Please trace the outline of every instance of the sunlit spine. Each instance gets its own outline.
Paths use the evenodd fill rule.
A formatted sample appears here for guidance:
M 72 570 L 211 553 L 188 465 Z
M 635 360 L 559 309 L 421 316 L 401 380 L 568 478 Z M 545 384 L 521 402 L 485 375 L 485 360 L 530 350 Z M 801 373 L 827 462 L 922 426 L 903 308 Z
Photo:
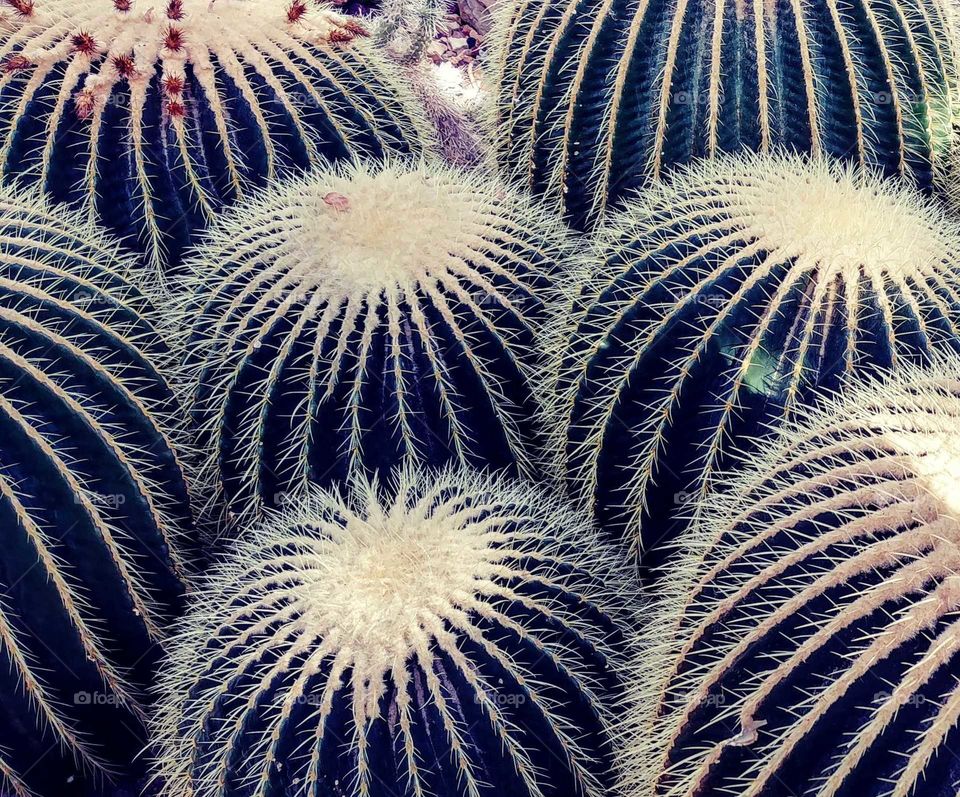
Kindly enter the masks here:
M 624 537 L 639 555 L 667 549 L 723 467 L 765 433 L 847 377 L 888 369 L 901 362 L 925 362 L 938 349 L 960 352 L 960 231 L 944 211 L 909 188 L 831 162 L 750 156 L 703 163 L 677 175 L 670 185 L 651 189 L 609 222 L 582 263 L 583 276 L 572 285 L 573 306 L 557 313 L 551 349 L 555 384 L 551 426 L 559 429 L 557 459 L 573 495 L 594 508 L 604 528 Z
M 300 180 L 280 184 L 218 222 L 189 265 L 188 300 L 180 310 L 187 333 L 182 343 L 185 393 L 200 432 L 199 445 L 209 454 L 200 480 L 215 502 L 227 504 L 229 526 L 303 491 L 310 483 L 328 487 L 358 467 L 369 473 L 388 470 L 405 461 L 437 466 L 450 462 L 535 475 L 542 464 L 545 442 L 538 395 L 541 330 L 554 294 L 554 278 L 572 252 L 562 224 L 521 195 L 478 173 L 468 173 L 435 164 L 393 162 L 317 171 Z

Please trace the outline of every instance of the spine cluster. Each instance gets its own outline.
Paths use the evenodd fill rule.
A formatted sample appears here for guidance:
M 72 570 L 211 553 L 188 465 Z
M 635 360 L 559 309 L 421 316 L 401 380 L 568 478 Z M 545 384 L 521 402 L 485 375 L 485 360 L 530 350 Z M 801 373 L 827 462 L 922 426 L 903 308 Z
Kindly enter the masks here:
M 960 221 L 953 219 L 960 92 L 954 0 L 511 0 L 499 7 L 482 73 L 470 66 L 484 19 L 449 28 L 444 0 L 349 0 L 378 14 L 350 18 L 315 0 L 0 0 L 0 797 L 828 797 L 958 797 L 960 732 Z
M 205 481 L 226 502 L 234 518 L 246 518 L 301 493 L 309 484 L 332 485 L 359 467 L 369 473 L 385 471 L 404 461 L 436 466 L 450 462 L 536 474 L 544 447 L 536 391 L 539 338 L 556 271 L 570 250 L 560 223 L 520 196 L 479 176 L 433 165 L 396 163 L 319 171 L 268 192 L 218 223 L 190 266 L 194 279 L 184 315 L 190 336 L 183 342 L 189 401 L 208 456 Z

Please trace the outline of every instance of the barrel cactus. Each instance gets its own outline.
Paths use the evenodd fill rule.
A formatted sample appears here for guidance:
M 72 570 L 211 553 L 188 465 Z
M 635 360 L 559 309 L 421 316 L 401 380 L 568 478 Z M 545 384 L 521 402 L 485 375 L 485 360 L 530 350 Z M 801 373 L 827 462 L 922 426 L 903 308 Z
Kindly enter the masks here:
M 210 452 L 201 481 L 220 505 L 223 498 L 236 524 L 301 492 L 310 483 L 329 486 L 358 466 L 370 472 L 388 470 L 405 459 L 435 466 L 451 461 L 479 467 L 510 468 L 516 473 L 534 473 L 543 447 L 534 389 L 539 346 L 535 335 L 544 318 L 553 275 L 569 247 L 561 224 L 520 196 L 479 176 L 436 165 L 392 163 L 365 166 L 354 164 L 319 170 L 301 179 L 280 184 L 217 223 L 189 266 L 185 320 L 185 379 L 203 450 Z
M 77 207 L 121 235 L 159 269 L 175 267 L 196 230 L 206 225 L 222 208 L 278 174 L 330 160 L 391 152 L 422 152 L 426 130 L 386 61 L 360 40 L 365 33 L 358 23 L 300 0 L 5 0 L 0 46 L 0 173 L 5 179 L 41 185 L 55 199 Z
M 910 189 L 835 163 L 751 155 L 706 162 L 679 173 L 669 186 L 654 187 L 599 234 L 575 308 L 558 319 L 555 416 L 561 435 L 561 461 L 573 494 L 594 506 L 604 527 L 625 535 L 638 552 L 649 552 L 673 537 L 737 448 L 749 452 L 749 440 L 811 401 L 818 391 L 836 388 L 844 377 L 890 367 L 902 361 L 924 361 L 936 350 L 960 351 L 960 228 L 937 207 Z
M 960 655 L 957 614 L 960 603 L 960 368 L 954 357 L 921 370 L 906 365 L 894 375 L 858 387 L 795 420 L 752 464 L 725 478 L 728 489 L 710 499 L 701 521 L 684 539 L 691 554 L 670 571 L 659 607 L 652 612 L 637 670 L 635 702 L 624 725 L 625 795 L 662 796 L 734 794 L 746 796 L 801 794 L 819 797 L 954 797 L 960 784 L 960 767 L 954 754 L 958 738 Z
M 152 364 L 169 356 L 149 320 L 150 305 L 119 273 L 126 264 L 116 246 L 78 216 L 46 205 L 39 193 L 1 189 L 0 194 L 0 527 L 3 535 L 0 580 L 0 792 L 12 796 L 86 794 L 92 775 L 126 771 L 143 745 L 141 700 L 165 625 L 178 611 L 183 597 L 182 577 L 189 569 L 191 519 L 185 482 L 170 443 L 177 427 L 174 393 Z
M 867 6 L 826 0 L 783 2 L 616 0 L 579 4 L 570 0 L 515 0 L 504 5 L 494 37 L 493 66 L 498 87 L 491 129 L 500 166 L 527 187 L 563 205 L 575 225 L 587 228 L 605 206 L 618 204 L 636 188 L 693 159 L 746 150 L 773 153 L 777 150 L 843 158 L 889 175 L 909 176 L 922 190 L 946 181 L 954 153 L 952 130 L 957 118 L 955 37 L 952 4 L 938 0 L 916 0 Z
M 604 795 L 611 784 L 610 701 L 621 697 L 620 660 L 630 591 L 617 554 L 596 539 L 588 518 L 532 486 L 467 471 L 418 472 L 406 467 L 387 486 L 356 476 L 348 496 L 318 491 L 249 532 L 213 573 L 183 622 L 162 672 L 159 708 L 155 721 L 157 773 L 169 797 L 284 794 L 293 797 L 508 794 L 512 797 Z

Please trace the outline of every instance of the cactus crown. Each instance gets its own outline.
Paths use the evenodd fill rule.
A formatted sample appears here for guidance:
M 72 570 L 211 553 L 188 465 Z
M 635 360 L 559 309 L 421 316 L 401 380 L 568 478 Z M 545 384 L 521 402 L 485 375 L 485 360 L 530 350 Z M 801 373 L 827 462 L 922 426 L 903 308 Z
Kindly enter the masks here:
M 535 341 L 556 268 L 569 251 L 562 225 L 522 197 L 478 174 L 469 175 L 439 165 L 390 162 L 373 166 L 349 165 L 323 170 L 272 189 L 218 222 L 189 266 L 194 280 L 185 312 L 185 386 L 211 453 L 203 480 L 240 516 L 277 504 L 276 496 L 344 478 L 355 465 L 375 472 L 406 459 L 436 465 L 451 461 L 533 470 L 541 441 L 531 378 L 539 349 Z
M 555 423 L 564 431 L 558 456 L 575 490 L 598 507 L 603 523 L 628 529 L 633 542 L 645 550 L 668 534 L 673 515 L 685 509 L 672 499 L 686 491 L 702 497 L 727 458 L 730 441 L 759 434 L 761 426 L 802 407 L 818 390 L 835 388 L 844 376 L 926 358 L 938 347 L 960 348 L 960 229 L 939 206 L 925 200 L 914 190 L 837 163 L 752 155 L 706 162 L 677 173 L 669 185 L 651 188 L 623 212 L 614 215 L 583 264 L 581 278 L 573 288 L 573 312 L 563 309 L 554 323 Z
M 679 796 L 734 791 L 747 797 L 768 793 L 773 786 L 816 796 L 955 794 L 957 773 L 945 750 L 955 742 L 960 700 L 955 674 L 960 658 L 956 618 L 960 605 L 960 511 L 955 492 L 960 465 L 960 383 L 955 362 L 939 358 L 925 370 L 906 366 L 881 381 L 868 380 L 785 425 L 782 435 L 739 472 L 725 476 L 722 489 L 709 498 L 700 521 L 680 540 L 688 554 L 674 565 L 660 586 L 637 662 L 635 706 L 623 728 L 627 794 Z
M 194 230 L 211 221 L 223 206 L 283 172 L 328 160 L 393 152 L 422 152 L 427 130 L 386 61 L 357 38 L 365 34 L 357 22 L 299 0 L 216 0 L 135 0 L 40 0 L 35 4 L 8 0 L 0 54 L 10 101 L 0 117 L 0 165 L 4 175 L 37 182 L 59 200 L 76 204 L 122 235 L 139 239 L 156 267 L 177 263 Z
M 15 795 L 62 793 L 68 783 L 92 772 L 100 776 L 130 763 L 143 744 L 139 703 L 164 626 L 179 611 L 191 548 L 186 538 L 192 526 L 187 491 L 171 439 L 179 418 L 173 393 L 155 366 L 171 355 L 149 319 L 155 310 L 118 272 L 131 266 L 111 241 L 79 215 L 49 206 L 37 192 L 4 188 L 0 190 L 0 476 L 0 523 L 4 536 L 4 554 L 0 561 L 0 648 L 4 665 L 0 674 L 0 723 L 9 730 L 0 746 L 0 786 Z
M 608 643 L 618 638 L 627 581 L 615 564 L 616 554 L 597 541 L 587 520 L 547 495 L 517 483 L 470 473 L 416 473 L 406 468 L 388 490 L 357 476 L 349 498 L 318 491 L 251 532 L 212 576 L 207 590 L 188 614 L 163 677 L 161 711 L 155 726 L 159 743 L 158 772 L 170 794 L 223 795 L 242 782 L 259 795 L 292 788 L 297 795 L 478 793 L 482 785 L 515 794 L 596 794 L 610 774 L 602 696 L 617 683 Z
M 428 167 L 413 169 L 399 162 L 373 170 L 357 164 L 310 178 L 273 193 L 231 218 L 235 225 L 218 227 L 216 241 L 229 246 L 228 255 L 257 242 L 254 236 L 283 212 L 286 237 L 262 245 L 271 260 L 287 263 L 289 276 L 304 291 L 317 289 L 342 302 L 361 299 L 390 291 L 411 292 L 419 285 L 451 276 L 463 277 L 477 291 L 481 277 L 478 265 L 486 259 L 498 229 L 522 225 L 518 210 L 496 202 L 489 191 L 477 190 L 477 184 L 458 185 L 458 173 L 436 167 L 432 174 Z
M 816 270 L 819 282 L 842 282 L 842 290 L 854 289 L 862 274 L 881 283 L 890 280 L 915 279 L 930 271 L 940 272 L 960 263 L 955 226 L 948 223 L 944 229 L 945 216 L 934 204 L 918 202 L 914 192 L 855 169 L 824 161 L 807 162 L 785 158 L 771 159 L 752 158 L 727 170 L 702 169 L 685 172 L 672 180 L 673 195 L 683 198 L 683 210 L 691 215 L 677 225 L 690 234 L 711 210 L 714 218 L 729 222 L 729 226 L 782 262 L 796 258 L 798 269 Z
M 573 224 L 584 229 L 596 222 L 603 208 L 628 200 L 633 191 L 675 168 L 705 157 L 748 150 L 764 153 L 793 152 L 844 159 L 863 167 L 914 180 L 923 190 L 935 185 L 949 189 L 955 147 L 952 132 L 958 107 L 955 12 L 951 4 L 937 0 L 915 0 L 864 10 L 859 5 L 821 1 L 803 3 L 743 2 L 736 0 L 686 2 L 610 0 L 584 8 L 571 1 L 520 0 L 502 5 L 492 37 L 495 101 L 491 107 L 490 131 L 500 166 L 524 185 L 566 207 Z

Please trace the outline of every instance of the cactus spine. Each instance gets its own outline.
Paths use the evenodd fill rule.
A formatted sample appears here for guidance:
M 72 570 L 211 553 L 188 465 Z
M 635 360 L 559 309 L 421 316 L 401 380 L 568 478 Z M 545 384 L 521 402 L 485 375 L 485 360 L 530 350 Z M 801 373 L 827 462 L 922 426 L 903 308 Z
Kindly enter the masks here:
M 315 483 L 324 486 L 343 479 L 358 465 L 371 473 L 408 460 L 435 466 L 451 461 L 479 467 L 507 467 L 518 473 L 534 472 L 543 447 L 533 383 L 540 348 L 536 334 L 545 317 L 554 272 L 570 250 L 561 224 L 522 197 L 478 174 L 468 174 L 437 165 L 389 163 L 322 170 L 273 189 L 219 222 L 189 266 L 194 276 L 184 316 L 191 332 L 185 343 L 185 380 L 204 449 L 210 452 L 203 481 L 241 519 Z
M 830 0 L 758 2 L 685 0 L 598 0 L 589 3 L 519 0 L 504 5 L 495 34 L 494 85 L 499 86 L 491 129 L 500 166 L 523 185 L 565 207 L 575 226 L 588 228 L 607 205 L 619 205 L 639 186 L 697 158 L 747 150 L 765 153 L 796 152 L 841 158 L 888 175 L 910 177 L 922 190 L 946 181 L 955 150 L 952 129 L 957 117 L 955 36 L 952 5 L 938 0 L 862 4 Z
M 749 439 L 811 401 L 818 391 L 837 387 L 842 378 L 908 362 L 922 362 L 942 348 L 960 352 L 960 229 L 944 212 L 909 188 L 878 179 L 834 162 L 752 156 L 703 163 L 677 175 L 671 185 L 653 188 L 600 232 L 574 312 L 560 315 L 557 334 L 555 422 L 562 431 L 562 464 L 574 494 L 594 506 L 603 525 L 626 535 L 639 552 L 669 543 L 696 500 L 708 492 L 717 470 L 729 462 L 734 444 L 749 450 Z
M 218 797 L 241 787 L 252 797 L 280 793 L 298 797 L 509 794 L 515 797 L 601 795 L 611 780 L 606 701 L 619 695 L 618 658 L 609 651 L 621 643 L 627 580 L 615 563 L 619 557 L 596 539 L 588 519 L 533 487 L 468 472 L 415 472 L 406 468 L 389 489 L 356 477 L 349 498 L 321 491 L 246 534 L 243 541 L 214 573 L 184 622 L 163 674 L 161 710 L 155 724 L 159 746 L 156 769 L 171 796 Z
M 422 152 L 426 128 L 412 109 L 391 68 L 377 53 L 356 38 L 364 33 L 357 23 L 297 0 L 217 0 L 135 0 L 7 0 L 0 45 L 3 75 L 0 79 L 0 172 L 7 179 L 39 184 L 56 199 L 80 208 L 122 236 L 160 268 L 175 266 L 196 230 L 205 226 L 222 208 L 277 175 L 331 160 L 392 152 Z
M 79 216 L 47 206 L 38 193 L 1 189 L 0 194 L 0 470 L 0 527 L 3 531 L 3 555 L 0 559 L 0 702 L 0 789 L 16 796 L 77 793 L 95 775 L 128 770 L 143 744 L 140 700 L 147 685 L 155 645 L 181 604 L 191 522 L 186 486 L 170 442 L 178 421 L 173 393 L 153 365 L 170 356 L 149 320 L 150 304 L 117 273 L 131 264 L 118 255 L 117 246 Z
M 664 596 L 650 616 L 635 680 L 635 705 L 623 729 L 627 795 L 671 797 L 733 793 L 747 797 L 788 793 L 825 797 L 892 797 L 956 795 L 960 776 L 950 751 L 958 738 L 960 650 L 956 613 L 960 604 L 960 517 L 956 487 L 960 472 L 960 383 L 956 359 L 943 359 L 924 371 L 910 367 L 852 390 L 792 423 L 754 463 L 726 477 L 724 494 L 711 497 L 700 524 L 682 540 L 691 554 L 674 568 L 659 594 Z

